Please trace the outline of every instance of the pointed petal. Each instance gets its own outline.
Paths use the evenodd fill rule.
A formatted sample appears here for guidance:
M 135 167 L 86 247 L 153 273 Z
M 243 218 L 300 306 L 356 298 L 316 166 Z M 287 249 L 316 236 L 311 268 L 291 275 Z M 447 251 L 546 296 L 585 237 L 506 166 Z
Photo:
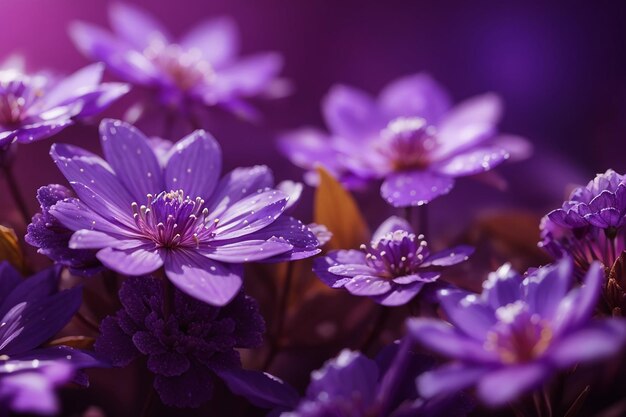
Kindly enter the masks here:
M 474 366 L 458 363 L 452 363 L 425 373 L 418 377 L 417 384 L 420 395 L 426 398 L 431 398 L 440 395 L 449 395 L 465 389 L 475 384 L 484 374 L 488 372 L 488 368 L 483 367 L 479 365 Z
M 446 160 L 432 169 L 440 173 L 454 177 L 473 175 L 490 170 L 501 164 L 509 158 L 509 153 L 502 148 L 490 146 L 492 147 L 483 147 L 465 152 L 461 153 Z
M 209 218 L 220 218 L 226 209 L 242 199 L 248 196 L 264 190 L 273 186 L 274 182 L 273 176 L 271 171 L 267 166 L 261 165 L 252 167 L 238 168 L 225 175 L 220 181 L 216 187 L 214 193 L 206 204 L 209 211 Z
M 218 376 L 226 383 L 231 392 L 244 397 L 252 404 L 258 407 L 265 408 L 285 407 L 291 409 L 297 405 L 299 398 L 297 391 L 288 384 L 277 378 L 267 373 L 240 369 L 225 369 L 217 371 Z
M 114 271 L 127 275 L 133 276 L 144 275 L 155 271 L 163 265 L 163 261 L 161 253 L 155 248 L 145 246 L 131 249 L 119 250 L 108 247 L 97 252 L 97 258 L 108 268 Z
M 159 23 L 155 18 L 143 10 L 126 2 L 115 2 L 109 8 L 109 18 L 111 26 L 115 33 L 139 50 L 143 50 L 151 44 L 149 43 L 155 40 L 167 41 L 169 37 L 164 26 Z
M 454 290 L 442 290 L 438 292 L 438 298 L 445 313 L 449 321 L 455 325 L 460 330 L 469 336 L 477 340 L 485 340 L 487 334 L 496 322 L 494 310 L 479 301 L 475 294 L 470 294 L 464 291 Z
M 232 263 L 253 262 L 277 255 L 291 250 L 294 246 L 284 241 L 245 240 L 243 241 L 216 246 L 201 247 L 200 251 L 205 257 L 221 262 Z
M 461 245 L 446 250 L 434 253 L 427 257 L 422 265 L 423 267 L 434 266 L 451 266 L 466 261 L 474 252 L 474 248 L 466 245 Z
M 544 364 L 531 362 L 523 365 L 505 367 L 495 371 L 493 371 L 482 377 L 477 386 L 477 392 L 480 399 L 485 403 L 491 406 L 501 406 L 518 398 L 526 392 L 540 385 L 550 373 Z
M 390 120 L 399 117 L 420 117 L 426 120 L 430 125 L 436 125 L 451 107 L 451 101 L 449 96 L 442 86 L 435 81 L 429 74 L 423 73 L 419 73 L 400 78 L 387 85 L 381 92 L 379 96 L 379 102 L 386 115 Z
M 354 277 L 345 284 L 345 287 L 351 294 L 361 296 L 371 296 L 384 294 L 388 292 L 392 289 L 392 284 L 387 280 L 375 276 L 359 275 Z
M 165 171 L 165 190 L 176 190 L 181 189 L 194 200 L 197 196 L 207 200 L 215 188 L 221 172 L 222 156 L 220 147 L 216 140 L 208 133 L 202 130 L 197 130 L 175 144 L 170 150 Z
M 403 305 L 407 303 L 417 295 L 421 290 L 425 283 L 420 281 L 416 281 L 412 283 L 401 285 L 393 283 L 391 291 L 385 294 L 372 297 L 378 303 L 390 307 Z
M 323 100 L 322 107 L 323 112 L 326 123 L 332 133 L 345 138 L 357 141 L 362 141 L 374 132 L 377 132 L 384 127 L 385 122 L 373 98 L 366 93 L 357 89 L 343 85 L 334 85 Z
M 202 22 L 190 30 L 183 38 L 180 43 L 183 48 L 188 49 L 194 48 L 202 53 L 203 57 L 214 67 L 219 68 L 232 61 L 232 59 L 238 55 L 239 49 L 239 36 L 236 23 L 230 17 L 219 17 Z
M 454 185 L 454 179 L 450 177 L 427 171 L 410 171 L 393 173 L 386 178 L 380 189 L 381 195 L 388 203 L 395 207 L 403 207 L 423 205 L 442 195 L 449 193 Z
M 162 170 L 156 157 L 145 136 L 133 126 L 118 120 L 104 119 L 100 125 L 100 131 L 101 143 L 105 157 L 115 172 L 120 181 L 125 185 L 136 202 L 140 204 L 146 201 L 146 194 L 157 194 L 165 189 Z
M 221 306 L 228 304 L 239 291 L 242 284 L 241 273 L 236 266 L 216 262 L 196 253 L 188 251 L 177 251 L 168 254 L 165 264 L 166 274 L 177 288 L 194 298 L 212 305 Z
M 371 240 L 374 242 L 378 241 L 383 238 L 386 234 L 401 230 L 402 231 L 406 231 L 413 232 L 412 226 L 404 219 L 400 217 L 396 216 L 391 216 L 382 223 L 374 233 Z

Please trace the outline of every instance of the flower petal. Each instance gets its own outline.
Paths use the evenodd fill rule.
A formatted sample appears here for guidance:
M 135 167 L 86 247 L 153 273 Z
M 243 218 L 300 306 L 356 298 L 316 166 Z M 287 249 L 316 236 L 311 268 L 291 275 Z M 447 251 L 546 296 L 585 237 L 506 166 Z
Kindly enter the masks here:
M 486 340 L 486 336 L 496 322 L 496 320 L 493 309 L 479 301 L 475 294 L 471 294 L 464 291 L 446 289 L 438 292 L 438 298 L 445 313 L 450 322 L 457 328 L 469 336 L 479 341 Z
M 510 154 L 505 150 L 501 148 L 490 146 L 492 147 L 483 147 L 460 153 L 436 165 L 433 170 L 449 176 L 455 177 L 473 175 L 490 170 L 507 160 Z
M 240 168 L 235 169 L 224 176 L 219 182 L 210 200 L 205 204 L 209 211 L 209 218 L 220 218 L 226 209 L 245 197 L 266 189 L 272 187 L 274 181 L 272 173 L 268 167 L 260 164 L 259 166 Z
M 395 207 L 399 207 L 418 206 L 426 204 L 432 200 L 451 191 L 454 185 L 454 178 L 429 171 L 410 171 L 408 172 L 400 172 L 394 173 L 388 176 L 383 183 L 380 190 L 381 195 L 387 202 Z
M 393 284 L 391 291 L 385 294 L 372 297 L 377 303 L 387 306 L 398 306 L 406 304 L 420 292 L 425 283 L 420 281 L 416 281 L 412 283 L 403 285 Z
M 115 33 L 134 46 L 137 50 L 141 51 L 148 47 L 153 40 L 160 40 L 166 42 L 169 38 L 166 28 L 152 16 L 145 11 L 128 3 L 117 2 L 112 4 L 109 8 L 109 18 L 111 26 Z
M 247 235 L 263 228 L 269 225 L 279 217 L 286 208 L 288 196 L 281 192 L 276 190 L 267 190 L 244 198 L 238 201 L 226 209 L 222 216 L 218 219 L 219 221 L 215 230 L 215 236 L 212 240 L 223 240 L 236 238 Z
M 201 255 L 188 251 L 176 251 L 168 254 L 165 264 L 165 270 L 168 277 L 177 288 L 194 298 L 212 305 L 222 306 L 228 304 L 239 291 L 242 284 L 241 272 L 234 266 L 225 264 L 211 260 Z
M 543 364 L 536 362 L 527 363 L 515 366 L 509 366 L 493 371 L 482 377 L 477 386 L 477 393 L 480 399 L 489 406 L 501 406 L 520 397 L 524 393 L 540 385 L 549 374 L 549 369 Z
M 475 384 L 489 369 L 479 365 L 475 366 L 458 363 L 452 363 L 425 373 L 418 377 L 417 384 L 420 395 L 426 398 L 430 398 L 441 395 L 449 395 L 465 389 Z
M 365 256 L 362 251 L 352 250 L 331 251 L 327 256 L 315 258 L 313 262 L 313 271 L 325 284 L 333 288 L 340 288 L 350 281 L 351 277 L 343 277 L 329 272 L 329 268 L 335 265 L 346 264 L 344 263 L 363 264 L 365 261 Z
M 270 240 L 266 241 L 262 240 L 247 240 L 243 241 L 213 246 L 202 247 L 200 251 L 205 257 L 221 262 L 232 263 L 253 262 L 277 255 L 291 250 L 293 246 L 287 242 L 274 240 Z
M 218 376 L 226 383 L 230 391 L 245 398 L 252 404 L 258 407 L 265 408 L 273 408 L 278 407 L 293 408 L 297 405 L 299 398 L 297 391 L 288 384 L 277 378 L 267 373 L 256 371 L 252 371 L 241 369 L 226 369 L 217 371 Z
M 423 318 L 417 318 L 407 321 L 408 332 L 414 339 L 426 347 L 438 353 L 451 358 L 472 361 L 478 363 L 497 363 L 499 358 L 495 353 L 484 349 L 483 342 L 468 337 L 461 333 L 455 328 L 438 320 Z
M 101 144 L 105 157 L 115 172 L 117 176 L 130 192 L 136 202 L 140 204 L 146 201 L 146 194 L 158 194 L 165 189 L 162 170 L 156 157 L 145 136 L 133 126 L 118 120 L 104 119 L 100 125 Z
M 496 125 L 502 113 L 502 104 L 500 98 L 494 94 L 489 93 L 471 98 L 457 105 L 446 115 L 438 126 L 438 141 L 440 145 L 433 154 L 436 159 L 442 159 L 471 148 L 483 142 L 494 135 Z
M 429 74 L 423 73 L 419 73 L 399 78 L 388 85 L 381 91 L 379 98 L 379 102 L 386 115 L 390 120 L 399 117 L 420 117 L 426 120 L 430 125 L 436 125 L 451 107 L 451 101 L 449 96 L 442 86 L 435 81 Z
M 324 99 L 322 105 L 323 114 L 327 125 L 332 133 L 346 139 L 357 140 L 362 141 L 383 128 L 385 123 L 373 98 L 366 93 L 357 89 L 343 85 L 335 85 L 330 90 Z
M 203 58 L 207 60 L 212 66 L 218 68 L 232 61 L 237 55 L 239 51 L 239 36 L 237 26 L 233 19 L 226 17 L 217 17 L 200 23 L 185 34 L 180 43 L 184 49 L 195 49 L 201 51 Z
M 232 99 L 242 96 L 251 96 L 259 94 L 263 92 L 269 88 L 270 84 L 277 76 L 283 66 L 283 60 L 281 54 L 270 52 L 260 53 L 241 59 L 230 65 L 218 71 L 214 82 L 209 88 L 206 93 L 207 104 L 213 104 L 216 102 L 227 102 Z
M 176 190 L 181 189 L 194 200 L 197 196 L 207 200 L 215 188 L 221 172 L 222 156 L 220 147 L 216 140 L 208 133 L 202 130 L 197 130 L 179 141 L 170 150 L 165 171 L 165 184 L 166 190 Z
M 131 249 L 119 250 L 108 247 L 97 252 L 97 258 L 108 268 L 119 273 L 132 276 L 144 275 L 155 271 L 163 265 L 163 256 L 160 251 L 153 247 L 144 246 Z
M 466 261 L 474 252 L 474 248 L 466 245 L 461 245 L 449 249 L 434 253 L 427 257 L 422 265 L 423 267 L 432 266 L 451 266 Z
M 373 243 L 380 240 L 387 234 L 397 231 L 404 231 L 413 232 L 413 229 L 409 222 L 402 218 L 397 216 L 391 216 L 382 223 L 377 229 L 374 233 L 371 239 Z
M 387 280 L 375 276 L 367 275 L 357 275 L 345 283 L 345 287 L 351 294 L 359 296 L 371 296 L 384 294 L 388 292 L 392 289 L 392 284 Z

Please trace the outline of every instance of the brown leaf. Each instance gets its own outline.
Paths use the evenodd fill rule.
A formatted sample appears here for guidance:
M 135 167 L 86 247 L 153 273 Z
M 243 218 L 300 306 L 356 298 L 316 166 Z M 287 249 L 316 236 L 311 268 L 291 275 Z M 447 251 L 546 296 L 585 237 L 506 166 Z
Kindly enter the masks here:
M 362 244 L 367 242 L 370 237 L 369 229 L 352 195 L 324 168 L 318 166 L 317 171 L 321 180 L 315 193 L 314 210 L 314 223 L 325 225 L 333 236 L 326 246 L 328 250 L 357 248 Z
M 7 261 L 17 269 L 23 271 L 24 263 L 24 259 L 17 236 L 14 231 L 14 230 L 0 225 L 0 261 Z
M 50 342 L 50 346 L 67 346 L 79 349 L 91 349 L 95 343 L 95 339 L 90 337 L 84 336 L 66 336 L 54 340 Z

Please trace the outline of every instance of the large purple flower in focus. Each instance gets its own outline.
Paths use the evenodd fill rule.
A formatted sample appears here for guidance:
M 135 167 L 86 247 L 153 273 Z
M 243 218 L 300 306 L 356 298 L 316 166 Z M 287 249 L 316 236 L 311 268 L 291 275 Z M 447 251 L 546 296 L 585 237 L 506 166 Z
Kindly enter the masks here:
M 177 43 L 159 22 L 145 12 L 129 4 L 117 3 L 108 10 L 113 33 L 83 22 L 75 23 L 70 32 L 77 47 L 91 59 L 104 62 L 111 71 L 127 82 L 157 90 L 161 103 L 170 106 L 183 106 L 192 102 L 210 106 L 218 104 L 233 108 L 243 105 L 242 99 L 267 92 L 282 67 L 282 57 L 275 53 L 262 53 L 237 60 L 239 44 L 237 27 L 231 19 L 223 17 L 205 21 L 190 30 Z
M 223 372 L 242 367 L 237 349 L 261 346 L 265 325 L 255 300 L 240 293 L 225 307 L 209 306 L 177 290 L 171 295 L 171 302 L 164 301 L 165 284 L 158 279 L 150 277 L 131 277 L 124 282 L 120 292 L 121 310 L 101 323 L 101 334 L 96 343 L 96 351 L 117 366 L 125 366 L 140 356 L 146 356 L 148 369 L 155 375 L 154 386 L 164 404 L 180 407 L 196 407 L 211 399 L 216 378 Z
M 418 380 L 419 391 L 425 398 L 453 392 L 476 385 L 478 398 L 490 406 L 500 406 L 514 400 L 526 392 L 540 386 L 558 370 L 568 368 L 580 363 L 598 360 L 619 351 L 626 337 L 624 323 L 616 319 L 590 320 L 599 298 L 604 276 L 600 263 L 592 264 L 581 288 L 571 289 L 574 274 L 571 259 L 566 258 L 553 265 L 534 270 L 523 278 L 506 265 L 490 275 L 483 285 L 482 295 L 471 294 L 460 290 L 442 290 L 439 295 L 442 306 L 453 327 L 439 320 L 419 318 L 409 320 L 409 329 L 414 338 L 431 349 L 453 360 L 450 364 L 422 375 Z
M 28 143 L 49 137 L 71 124 L 76 120 L 94 115 L 102 111 L 118 98 L 128 91 L 128 85 L 117 83 L 101 83 L 103 68 L 102 64 L 92 64 L 65 78 L 57 78 L 45 73 L 27 74 L 17 66 L 0 69 L 0 149 L 14 142 Z
M 605 173 L 599 174 L 584 187 L 579 187 L 573 190 L 568 200 L 563 203 L 561 208 L 553 210 L 544 217 L 541 223 L 541 239 L 540 246 L 556 259 L 566 256 L 572 256 L 581 271 L 586 271 L 591 263 L 596 260 L 600 261 L 607 267 L 611 267 L 626 247 L 626 186 L 624 176 L 609 169 Z
M 0 410 L 7 409 L 22 413 L 31 413 L 51 415 L 57 412 L 58 404 L 54 391 L 56 387 L 75 380 L 77 369 L 100 365 L 100 363 L 87 353 L 67 347 L 41 347 L 46 342 L 60 331 L 77 311 L 81 303 L 81 291 L 78 287 L 58 292 L 60 268 L 54 268 L 43 271 L 25 280 L 6 261 L 0 264 Z
M 427 284 L 435 282 L 441 276 L 441 269 L 465 261 L 473 252 L 473 247 L 461 246 L 432 254 L 423 235 L 416 235 L 406 220 L 393 216 L 380 225 L 374 234 L 370 245 L 362 245 L 361 251 L 353 250 L 344 250 L 332 251 L 325 257 L 315 259 L 313 271 L 328 285 L 333 288 L 344 288 L 354 295 L 371 297 L 374 301 L 387 306 L 395 306 L 407 303 Z
M 225 305 L 238 293 L 242 282 L 242 263 L 256 261 L 279 261 L 305 258 L 319 252 L 319 242 L 311 231 L 298 220 L 282 214 L 288 204 L 289 196 L 273 188 L 273 176 L 267 167 L 238 168 L 219 179 L 221 168 L 221 151 L 217 142 L 205 131 L 196 131 L 176 143 L 169 152 L 164 165 L 160 163 L 144 135 L 132 126 L 119 121 L 106 120 L 100 125 L 101 142 L 106 160 L 75 146 L 54 144 L 50 154 L 79 197 L 64 199 L 50 208 L 50 213 L 64 225 L 75 232 L 69 243 L 71 249 L 98 249 L 97 258 L 107 267 L 125 275 L 145 275 L 163 267 L 167 276 L 179 289 L 196 298 L 214 305 Z
M 423 355 L 417 355 L 410 352 L 406 341 L 398 345 L 392 345 L 384 349 L 375 361 L 368 358 L 361 353 L 345 349 L 336 357 L 326 362 L 322 368 L 313 372 L 305 396 L 293 411 L 282 413 L 280 417 L 407 417 L 412 416 L 435 417 L 464 417 L 473 405 L 461 396 L 426 400 L 419 398 L 414 382 L 415 377 L 433 366 L 433 360 Z
M 528 146 L 523 139 L 497 135 L 497 126 L 502 110 L 499 98 L 491 93 L 472 98 L 452 108 L 447 92 L 426 74 L 417 74 L 399 79 L 386 86 L 375 101 L 369 94 L 341 84 L 332 88 L 323 102 L 322 108 L 329 134 L 314 128 L 306 128 L 287 134 L 280 139 L 279 146 L 292 162 L 301 167 L 310 170 L 321 163 L 347 186 L 355 187 L 376 179 L 384 179 L 381 189 L 381 196 L 395 207 L 422 205 L 452 190 L 456 177 L 478 174 L 490 170 L 511 156 L 520 156 L 528 151 Z

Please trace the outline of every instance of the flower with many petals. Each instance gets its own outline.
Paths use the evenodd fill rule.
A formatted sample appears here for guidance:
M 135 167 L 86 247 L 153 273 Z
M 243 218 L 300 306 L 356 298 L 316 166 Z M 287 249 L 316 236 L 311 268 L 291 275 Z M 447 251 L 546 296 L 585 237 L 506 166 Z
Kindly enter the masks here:
M 333 288 L 345 288 L 352 294 L 360 296 L 368 296 L 383 305 L 394 306 L 405 304 L 418 294 L 424 285 L 435 282 L 441 276 L 441 269 L 465 261 L 473 252 L 473 247 L 461 246 L 432 254 L 423 235 L 416 235 L 410 225 L 404 219 L 393 216 L 381 224 L 373 236 L 370 245 L 362 245 L 361 250 L 340 250 L 331 252 L 325 257 L 315 259 L 314 271 L 326 284 Z
M 323 114 L 330 133 L 325 133 L 315 128 L 305 128 L 284 135 L 279 141 L 279 146 L 291 161 L 300 167 L 310 170 L 321 163 L 347 186 L 355 187 L 373 180 L 384 179 L 381 189 L 381 196 L 395 207 L 422 205 L 450 191 L 453 187 L 456 177 L 478 174 L 490 170 L 512 156 L 520 157 L 529 152 L 527 142 L 517 137 L 497 135 L 496 127 L 502 111 L 499 98 L 492 94 L 477 96 L 452 108 L 448 96 L 439 85 L 426 74 L 416 74 L 396 80 L 383 89 L 376 101 L 363 91 L 342 85 L 333 87 L 323 102 Z
M 282 66 L 282 59 L 277 53 L 262 53 L 237 60 L 239 45 L 237 28 L 233 21 L 225 17 L 205 21 L 193 28 L 177 42 L 159 22 L 145 12 L 131 5 L 118 3 L 108 10 L 113 33 L 84 22 L 78 22 L 73 25 L 70 32 L 77 47 L 91 59 L 104 62 L 111 71 L 127 82 L 156 90 L 162 103 L 173 107 L 184 106 L 194 102 L 209 106 L 220 105 L 232 108 L 247 107 L 242 99 L 268 92 Z
M 72 192 L 62 185 L 52 184 L 40 188 L 37 192 L 37 199 L 40 204 L 41 212 L 33 216 L 31 224 L 27 226 L 26 242 L 38 248 L 38 252 L 47 256 L 59 264 L 69 267 L 72 273 L 76 275 L 89 276 L 100 271 L 103 267 L 96 257 L 94 250 L 88 250 L 72 249 L 68 247 L 73 231 L 63 226 L 55 217 L 50 214 L 50 208 L 58 202 L 73 196 Z
M 42 346 L 63 328 L 77 311 L 81 303 L 81 291 L 78 287 L 58 292 L 60 269 L 54 268 L 43 271 L 25 280 L 7 263 L 3 261 L 0 265 L 0 410 L 8 409 L 17 412 L 51 415 L 57 413 L 58 403 L 54 391 L 56 387 L 72 381 L 81 382 L 84 378 L 77 379 L 77 370 L 87 367 L 97 366 L 101 364 L 88 353 L 64 346 L 48 347 Z
M 471 408 L 472 404 L 461 396 L 431 400 L 424 400 L 418 396 L 412 378 L 432 367 L 433 361 L 424 355 L 417 355 L 410 352 L 406 341 L 398 345 L 391 345 L 384 350 L 375 361 L 368 358 L 359 352 L 344 350 L 336 357 L 326 362 L 322 368 L 313 372 L 305 396 L 293 411 L 282 413 L 281 417 L 396 417 L 417 415 L 427 417 L 464 417 Z
M 561 208 L 553 210 L 542 219 L 541 226 L 541 246 L 556 259 L 566 256 L 572 256 L 581 272 L 586 271 L 591 263 L 596 260 L 600 261 L 607 267 L 611 267 L 616 260 L 626 247 L 626 230 L 623 226 L 626 222 L 626 184 L 623 176 L 612 170 L 608 170 L 604 173 L 599 174 L 584 187 L 579 187 L 573 190 L 569 199 L 563 203 Z
M 421 376 L 418 380 L 419 392 L 427 398 L 476 386 L 478 397 L 488 405 L 501 406 L 540 386 L 557 370 L 569 368 L 577 364 L 602 359 L 619 351 L 626 338 L 626 329 L 621 321 L 616 319 L 590 320 L 599 298 L 604 276 L 600 263 L 592 264 L 581 288 L 570 289 L 574 280 L 572 259 L 566 258 L 553 265 L 539 268 L 522 277 L 505 264 L 484 282 L 482 295 L 471 294 L 461 290 L 442 290 L 439 294 L 442 307 L 453 326 L 438 320 L 419 318 L 409 320 L 409 330 L 415 339 L 425 346 L 453 360 L 449 364 Z
M 55 144 L 51 150 L 52 157 L 73 188 L 78 198 L 68 198 L 56 203 L 48 211 L 66 227 L 75 231 L 69 243 L 70 249 L 98 249 L 97 258 L 107 267 L 125 275 L 145 275 L 163 267 L 167 276 L 178 288 L 192 296 L 211 304 L 225 305 L 239 292 L 242 281 L 242 263 L 256 261 L 278 261 L 300 259 L 319 253 L 319 242 L 313 233 L 298 220 L 282 214 L 289 202 L 289 196 L 273 188 L 272 174 L 266 166 L 236 169 L 220 179 L 221 151 L 217 142 L 205 131 L 196 131 L 176 143 L 169 152 L 164 165 L 157 158 L 144 135 L 132 126 L 119 121 L 106 120 L 100 125 L 101 143 L 107 161 L 89 152 L 71 145 Z
M 0 148 L 4 148 L 14 142 L 28 143 L 49 137 L 70 125 L 76 120 L 97 114 L 106 108 L 115 100 L 128 91 L 128 85 L 117 83 L 101 83 L 103 68 L 102 64 L 92 64 L 65 78 L 56 78 L 44 73 L 27 74 L 17 66 L 0 68 Z
M 261 345 L 265 325 L 255 300 L 240 293 L 225 307 L 210 306 L 190 297 L 179 290 L 174 290 L 170 301 L 164 300 L 165 283 L 153 277 L 131 277 L 124 282 L 119 294 L 122 307 L 114 316 L 107 317 L 101 324 L 101 334 L 96 343 L 96 351 L 117 366 L 125 366 L 140 356 L 146 356 L 148 369 L 155 375 L 154 387 L 165 404 L 181 407 L 196 407 L 211 399 L 216 376 L 228 370 L 241 368 L 239 353 L 236 349 L 257 347 Z

